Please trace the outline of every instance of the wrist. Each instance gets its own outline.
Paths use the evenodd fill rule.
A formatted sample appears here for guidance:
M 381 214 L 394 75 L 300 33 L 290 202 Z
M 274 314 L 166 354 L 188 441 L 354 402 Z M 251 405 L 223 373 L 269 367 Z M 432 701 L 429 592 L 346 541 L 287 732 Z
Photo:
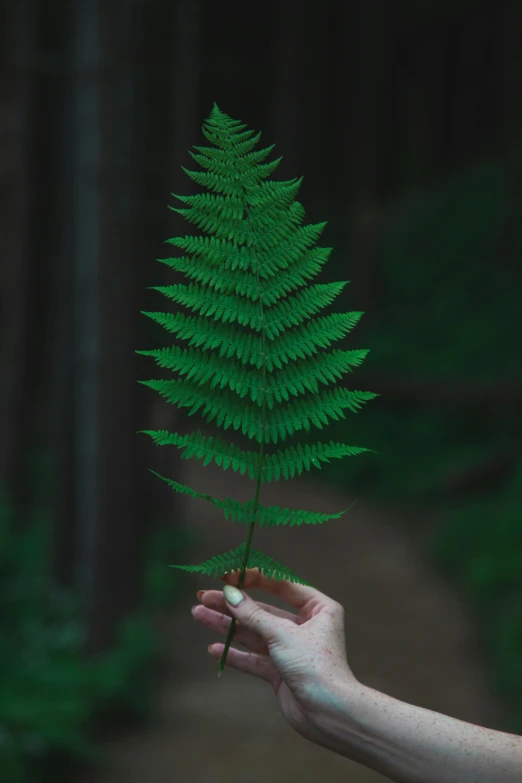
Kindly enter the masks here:
M 353 679 L 347 679 L 336 683 L 334 687 L 325 688 L 322 695 L 320 708 L 315 709 L 309 716 L 311 722 L 317 734 L 321 738 L 318 744 L 349 759 L 369 766 L 369 754 L 368 749 L 371 742 L 367 722 L 367 706 L 372 695 L 384 695 Z
M 387 776 L 398 783 L 450 783 L 475 780 L 479 783 L 498 781 L 509 783 L 522 780 L 522 737 L 467 723 L 452 717 L 401 701 L 357 682 L 344 681 L 328 693 L 323 712 L 316 711 L 311 719 L 316 727 L 317 744 Z

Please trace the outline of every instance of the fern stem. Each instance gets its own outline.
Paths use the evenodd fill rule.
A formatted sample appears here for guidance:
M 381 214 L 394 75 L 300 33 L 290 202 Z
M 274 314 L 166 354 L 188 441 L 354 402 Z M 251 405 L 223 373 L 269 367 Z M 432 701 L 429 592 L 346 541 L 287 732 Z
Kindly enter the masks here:
M 262 411 L 261 440 L 260 444 L 258 474 L 256 485 L 256 490 L 252 514 L 255 515 L 258 507 L 261 483 L 262 472 L 264 453 L 264 446 L 266 419 L 266 367 L 265 336 L 264 315 L 263 311 L 262 294 L 260 283 L 259 272 L 258 267 L 256 270 L 259 289 L 260 316 L 262 327 L 262 356 L 263 360 L 262 391 L 263 396 Z M 255 524 L 255 518 L 250 524 L 248 536 L 246 544 L 243 563 L 239 578 L 238 585 L 239 590 L 243 587 Z M 236 618 L 233 616 L 229 629 L 225 644 L 224 650 L 218 665 L 218 678 L 222 674 L 226 661 L 227 656 L 234 634 L 236 626 Z

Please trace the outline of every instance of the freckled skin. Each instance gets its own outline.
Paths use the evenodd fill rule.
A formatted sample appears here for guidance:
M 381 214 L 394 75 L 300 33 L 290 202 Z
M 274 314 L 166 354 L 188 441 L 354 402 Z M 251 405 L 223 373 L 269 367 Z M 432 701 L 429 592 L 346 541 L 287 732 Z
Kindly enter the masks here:
M 243 587 L 261 589 L 280 597 L 298 610 L 297 614 L 277 608 L 266 603 L 248 600 L 253 608 L 260 607 L 274 620 L 274 629 L 278 633 L 271 633 L 270 628 L 254 630 L 255 618 L 250 628 L 238 617 L 234 639 L 249 652 L 244 652 L 232 646 L 229 650 L 226 664 L 267 680 L 271 685 L 277 697 L 281 711 L 292 727 L 303 736 L 310 738 L 311 728 L 310 721 L 315 713 L 321 712 L 326 693 L 333 681 L 357 682 L 347 662 L 344 626 L 344 607 L 314 588 L 287 581 L 268 579 L 256 569 L 247 569 Z M 203 606 L 195 607 L 193 612 L 195 619 L 223 635 L 227 633 L 234 610 L 227 605 L 222 591 L 211 590 L 198 593 Z M 212 646 L 211 654 L 218 660 L 225 646 L 219 643 Z M 238 585 L 239 573 L 223 576 L 227 584 Z M 325 649 L 325 639 L 330 645 Z
M 230 646 L 226 664 L 265 680 L 272 686 L 282 713 L 292 727 L 303 737 L 338 754 L 378 771 L 397 783 L 522 783 L 522 737 L 470 724 L 420 707 L 402 702 L 359 683 L 351 670 L 346 657 L 343 606 L 314 588 L 286 581 L 267 579 L 257 569 L 247 569 L 243 587 L 261 589 L 276 595 L 298 610 L 297 614 L 254 600 L 247 594 L 236 608 L 228 604 L 221 590 L 198 591 L 201 604 L 193 608 L 194 619 L 223 636 L 227 634 L 232 616 L 237 620 L 235 639 L 246 651 Z M 225 644 L 216 643 L 210 646 L 212 657 L 220 659 Z M 239 573 L 221 577 L 228 584 L 237 586 Z

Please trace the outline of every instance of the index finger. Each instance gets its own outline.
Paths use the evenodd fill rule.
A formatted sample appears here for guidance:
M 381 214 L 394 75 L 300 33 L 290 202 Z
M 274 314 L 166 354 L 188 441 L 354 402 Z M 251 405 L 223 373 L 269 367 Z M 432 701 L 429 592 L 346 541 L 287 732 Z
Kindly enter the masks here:
M 286 580 L 278 580 L 273 578 L 269 578 L 257 568 L 247 568 L 245 572 L 245 577 L 243 585 L 244 588 L 254 588 L 262 590 L 277 596 L 290 605 L 300 609 L 312 600 L 320 600 L 324 602 L 330 602 L 329 598 L 315 588 Z M 219 577 L 228 584 L 237 586 L 239 579 L 239 571 L 225 574 Z

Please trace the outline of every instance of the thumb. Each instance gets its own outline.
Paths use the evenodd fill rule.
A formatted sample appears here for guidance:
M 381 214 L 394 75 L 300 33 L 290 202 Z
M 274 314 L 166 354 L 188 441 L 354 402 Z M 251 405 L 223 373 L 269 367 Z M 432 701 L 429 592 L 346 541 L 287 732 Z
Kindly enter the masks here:
M 223 589 L 223 593 L 231 614 L 235 618 L 240 621 L 243 627 L 258 634 L 266 641 L 274 641 L 279 637 L 282 630 L 282 624 L 288 622 L 283 618 L 279 618 L 263 609 L 258 603 L 245 593 L 234 586 L 230 585 L 225 585 Z

